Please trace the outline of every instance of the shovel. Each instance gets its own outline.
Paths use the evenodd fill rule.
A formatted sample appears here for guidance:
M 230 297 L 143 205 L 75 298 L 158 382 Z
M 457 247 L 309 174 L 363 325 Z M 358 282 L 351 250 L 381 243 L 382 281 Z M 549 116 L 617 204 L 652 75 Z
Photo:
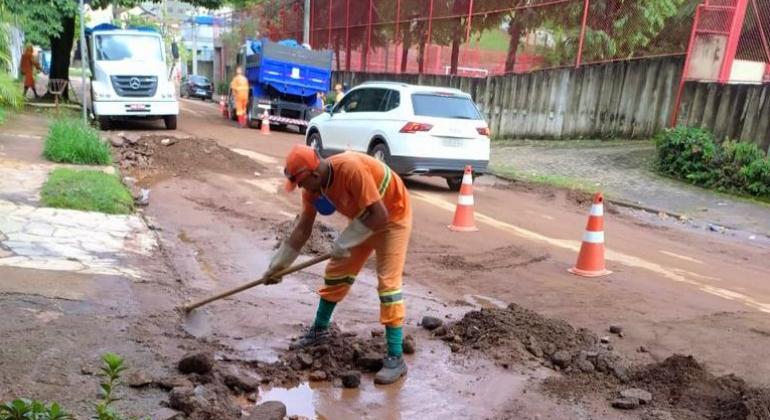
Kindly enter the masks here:
M 227 297 L 258 285 L 264 284 L 270 277 L 281 277 L 304 269 L 329 259 L 332 256 L 328 254 L 324 254 L 287 268 L 270 276 L 264 276 L 259 279 L 228 290 L 207 298 L 182 306 L 180 309 L 186 314 L 199 307 L 214 301 Z

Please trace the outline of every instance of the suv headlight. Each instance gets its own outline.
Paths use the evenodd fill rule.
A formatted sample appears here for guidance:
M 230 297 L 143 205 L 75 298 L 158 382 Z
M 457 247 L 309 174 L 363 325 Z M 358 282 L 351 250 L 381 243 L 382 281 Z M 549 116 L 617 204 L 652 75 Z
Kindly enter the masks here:
M 113 97 L 113 94 L 110 86 L 100 82 L 93 82 L 92 87 L 95 98 L 93 99 L 109 99 Z

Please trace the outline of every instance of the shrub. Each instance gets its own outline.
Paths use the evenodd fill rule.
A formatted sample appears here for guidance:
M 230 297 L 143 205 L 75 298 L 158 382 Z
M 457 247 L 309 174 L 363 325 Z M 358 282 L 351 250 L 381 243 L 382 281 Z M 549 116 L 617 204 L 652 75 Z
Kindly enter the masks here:
M 658 170 L 666 174 L 703 186 L 729 192 L 746 194 L 762 197 L 770 197 L 770 162 L 765 153 L 755 143 L 732 141 L 726 141 L 721 144 L 715 143 L 713 135 L 709 132 L 700 128 L 678 127 L 673 129 L 666 129 L 656 136 L 657 159 Z
M 90 164 L 107 165 L 112 162 L 109 145 L 101 141 L 98 131 L 91 127 L 83 124 L 81 120 L 70 118 L 62 118 L 51 123 L 44 147 L 43 155 L 48 159 L 55 162 L 82 164 Z
M 41 192 L 41 198 L 44 205 L 49 207 L 74 209 L 88 211 L 97 211 L 110 214 L 126 214 L 133 211 L 133 199 L 129 192 L 116 176 L 93 170 L 76 170 L 61 168 L 53 171 L 44 185 Z

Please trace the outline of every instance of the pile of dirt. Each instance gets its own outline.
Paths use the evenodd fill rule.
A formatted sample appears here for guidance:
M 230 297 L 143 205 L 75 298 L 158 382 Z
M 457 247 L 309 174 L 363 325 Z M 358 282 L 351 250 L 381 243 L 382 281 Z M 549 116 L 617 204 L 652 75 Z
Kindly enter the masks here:
M 205 171 L 228 174 L 253 176 L 255 172 L 260 172 L 265 169 L 253 160 L 219 145 L 214 140 L 188 137 L 182 138 L 154 135 L 118 134 L 112 139 L 113 155 L 122 170 L 126 171 L 136 178 L 139 185 L 147 185 L 169 176 L 194 176 Z
M 550 255 L 533 255 L 525 249 L 517 246 L 509 245 L 481 253 L 467 255 L 463 255 L 448 253 L 442 253 L 430 256 L 426 259 L 435 266 L 445 270 L 453 270 L 467 272 L 481 272 L 522 267 L 544 261 L 548 259 Z
M 270 364 L 256 363 L 253 366 L 266 382 L 274 385 L 285 386 L 292 386 L 304 380 L 317 381 L 331 381 L 336 386 L 342 386 L 344 377 L 352 372 L 377 372 L 382 366 L 383 358 L 386 354 L 386 345 L 384 337 L 380 334 L 374 334 L 370 337 L 362 338 L 353 333 L 341 332 L 336 326 L 332 325 L 329 339 L 320 344 L 301 348 L 294 346 L 281 355 L 278 362 Z M 404 340 L 413 343 L 413 338 L 409 337 Z
M 575 329 L 565 321 L 548 318 L 515 304 L 511 304 L 505 309 L 485 309 L 468 312 L 461 320 L 433 330 L 433 334 L 448 343 L 453 352 L 462 353 L 476 351 L 494 360 L 504 367 L 527 360 L 534 360 L 565 375 L 548 378 L 542 386 L 546 392 L 559 398 L 579 398 L 593 394 L 605 395 L 615 408 L 633 409 L 641 407 L 654 418 L 661 410 L 677 419 L 726 419 L 747 420 L 770 419 L 770 389 L 759 389 L 748 386 L 744 380 L 733 375 L 718 377 L 711 374 L 691 356 L 674 355 L 661 362 L 643 366 L 633 366 L 613 350 L 608 336 L 599 340 L 595 334 L 585 329 Z
M 313 226 L 312 232 L 310 237 L 301 251 L 305 255 L 320 255 L 329 252 L 332 242 L 337 239 L 338 234 L 337 230 L 330 226 L 322 222 L 317 220 Z M 296 216 L 293 220 L 289 220 L 279 223 L 275 227 L 276 243 L 275 248 L 279 247 L 282 240 L 288 238 L 297 222 L 298 218 Z
M 535 357 L 547 366 L 565 370 L 577 365 L 578 358 L 599 358 L 598 337 L 586 329 L 577 330 L 564 321 L 547 318 L 535 312 L 511 303 L 506 309 L 493 308 L 468 312 L 461 320 L 435 330 L 434 334 L 450 344 L 454 352 L 477 350 L 493 359 L 500 365 L 507 366 Z

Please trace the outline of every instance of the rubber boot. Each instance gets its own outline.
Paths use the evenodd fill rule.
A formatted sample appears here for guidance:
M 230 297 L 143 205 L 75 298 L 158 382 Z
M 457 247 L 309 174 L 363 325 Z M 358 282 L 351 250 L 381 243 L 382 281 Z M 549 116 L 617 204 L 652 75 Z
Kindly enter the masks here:
M 407 374 L 408 368 L 402 356 L 388 356 L 383 361 L 383 367 L 377 373 L 374 380 L 376 384 L 384 385 L 394 383 L 403 376 Z
M 330 335 L 329 329 L 321 327 L 315 326 L 311 326 L 308 330 L 306 334 L 297 342 L 296 346 L 297 348 L 310 347 L 321 344 L 329 339 Z

